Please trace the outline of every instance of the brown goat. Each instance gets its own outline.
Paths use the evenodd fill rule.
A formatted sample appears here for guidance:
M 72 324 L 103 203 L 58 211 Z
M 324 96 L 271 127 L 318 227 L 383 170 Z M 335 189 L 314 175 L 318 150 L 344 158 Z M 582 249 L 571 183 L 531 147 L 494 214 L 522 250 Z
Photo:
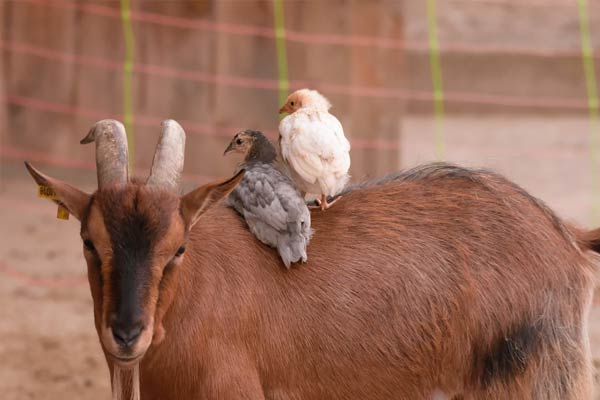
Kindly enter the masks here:
M 117 184 L 104 177 L 98 191 L 90 196 L 27 165 L 36 182 L 54 189 L 58 201 L 80 220 L 97 329 L 110 368 L 140 363 L 141 399 L 453 399 L 590 399 L 592 390 L 590 355 L 586 327 L 600 245 L 600 230 L 584 232 L 566 225 L 542 203 L 497 174 L 435 163 L 348 190 L 331 210 L 311 214 L 315 231 L 307 264 L 291 270 L 284 269 L 276 252 L 254 239 L 237 213 L 218 203 L 241 178 L 208 184 L 180 198 L 172 189 L 131 180 Z

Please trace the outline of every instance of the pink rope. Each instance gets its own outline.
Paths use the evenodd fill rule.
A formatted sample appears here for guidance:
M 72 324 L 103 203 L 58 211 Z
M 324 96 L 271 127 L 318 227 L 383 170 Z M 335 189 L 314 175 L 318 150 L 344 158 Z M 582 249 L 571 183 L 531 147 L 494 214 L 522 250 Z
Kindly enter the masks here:
M 484 104 L 495 105 L 533 107 L 543 109 L 562 109 L 584 110 L 588 108 L 585 100 L 564 99 L 556 98 L 534 98 L 481 94 L 458 92 L 445 92 L 446 100 L 463 103 Z M 109 117 L 118 119 L 119 115 L 112 115 L 79 107 L 22 96 L 8 94 L 5 98 L 7 102 L 29 108 L 50 112 L 82 116 L 95 120 Z M 238 127 L 216 127 L 211 125 L 182 120 L 181 122 L 188 133 L 203 136 L 211 136 L 229 138 L 244 128 Z M 380 139 L 368 139 L 354 138 L 350 141 L 355 148 L 362 149 L 399 150 L 400 146 L 396 140 Z M 163 119 L 154 116 L 136 115 L 136 124 L 146 127 L 157 127 Z M 265 134 L 271 138 L 277 137 L 277 131 L 265 130 Z M 430 93 L 425 93 L 422 99 L 429 98 Z
M 516 7 L 524 8 L 529 7 L 561 8 L 572 8 L 576 7 L 576 3 L 572 1 L 550 0 L 528 0 L 524 1 L 516 0 L 449 0 L 454 3 L 473 4 L 492 5 Z
M 0 149 L 0 155 L 4 158 L 19 161 L 26 161 L 70 169 L 93 171 L 97 170 L 95 164 L 93 163 L 50 155 L 45 152 L 37 152 L 15 147 L 7 146 L 3 145 Z M 181 175 L 184 182 L 199 184 L 217 179 L 219 178 L 210 175 L 188 174 L 185 173 Z M 144 171 L 150 170 L 144 166 L 139 166 L 138 168 Z
M 205 19 L 192 19 L 136 10 L 132 10 L 131 17 L 133 21 L 183 29 L 200 30 L 218 33 L 274 39 L 276 35 L 271 27 L 264 27 L 251 25 L 216 22 Z M 402 50 L 429 51 L 427 42 L 406 41 L 399 39 L 362 35 L 353 35 L 321 33 L 310 33 L 286 29 L 286 41 L 305 44 L 328 45 L 334 45 Z M 580 49 L 559 50 L 526 48 L 518 46 L 494 46 L 460 43 L 442 43 L 441 52 L 460 52 L 481 54 L 500 53 L 518 54 L 545 57 L 580 57 Z M 22 0 L 20 2 L 71 10 L 79 10 L 94 15 L 116 19 L 120 19 L 120 13 L 118 9 L 97 4 L 83 3 L 78 3 L 68 0 Z M 499 4 L 519 5 L 515 2 L 510 2 L 494 0 L 463 0 L 461 1 L 488 2 Z
M 529 107 L 547 109 L 553 109 L 560 108 L 578 110 L 587 110 L 587 100 L 553 97 L 527 97 L 445 91 L 445 101 L 465 104 L 481 104 L 497 106 L 518 107 Z M 171 67 L 142 64 L 138 63 L 134 68 L 135 72 L 151 75 L 207 83 L 254 89 L 278 90 L 278 80 L 241 77 L 184 70 Z M 429 102 L 433 100 L 433 94 L 429 91 L 407 90 L 395 88 L 360 86 L 353 86 L 319 82 L 297 81 L 290 81 L 290 86 L 295 89 L 309 86 L 314 87 L 332 94 Z M 121 64 L 115 61 L 92 57 L 81 56 L 21 43 L 0 40 L 0 48 L 12 52 L 30 55 L 58 61 L 75 63 L 109 69 L 116 71 L 121 69 Z M 200 125 L 196 124 L 195 129 L 197 133 L 220 136 L 230 136 L 233 132 L 220 129 L 215 132 L 214 127 L 207 125 Z M 364 148 L 381 148 L 380 144 L 371 147 L 367 144 Z M 362 140 L 356 143 L 367 143 Z M 363 144 L 357 144 L 362 149 Z
M 82 285 L 87 283 L 87 276 L 83 275 L 79 276 L 63 277 L 59 278 L 47 277 L 41 277 L 28 274 L 11 267 L 4 261 L 0 259 L 0 273 L 22 282 L 30 286 L 50 288 L 62 288 Z
M 72 158 L 64 158 L 51 155 L 45 152 L 36 152 L 18 148 L 3 145 L 0 149 L 0 155 L 4 158 L 42 163 L 48 165 L 49 165 L 72 169 L 93 171 L 97 170 L 94 163 L 77 160 L 73 160 Z
M 99 112 L 79 107 L 19 95 L 7 94 L 4 99 L 9 103 L 19 105 L 23 107 L 49 112 L 86 117 L 95 120 L 106 118 L 113 118 L 120 119 L 119 115 Z M 229 139 L 236 133 L 246 128 L 239 127 L 217 127 L 213 125 L 199 123 L 190 121 L 180 120 L 180 122 L 188 133 L 200 136 L 208 136 L 221 137 Z M 389 141 L 382 139 L 365 139 L 355 138 L 350 141 L 355 148 L 363 149 L 399 150 L 399 144 L 395 141 Z M 162 119 L 154 116 L 140 115 L 136 115 L 135 123 L 141 126 L 155 128 L 160 125 Z M 278 135 L 277 131 L 269 130 L 262 131 L 273 140 Z

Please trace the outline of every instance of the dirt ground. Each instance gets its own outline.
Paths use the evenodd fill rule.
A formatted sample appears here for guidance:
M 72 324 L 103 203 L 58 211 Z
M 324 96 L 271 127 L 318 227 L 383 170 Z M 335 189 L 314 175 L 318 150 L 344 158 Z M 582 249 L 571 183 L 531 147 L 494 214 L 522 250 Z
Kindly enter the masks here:
M 35 188 L 19 160 L 5 158 L 0 165 L 0 220 L 2 224 L 0 235 L 0 398 L 5 400 L 28 399 L 110 399 L 109 377 L 93 325 L 92 302 L 84 272 L 84 262 L 78 237 L 78 224 L 76 220 L 58 221 L 55 217 L 56 208 L 47 201 L 36 198 Z M 446 123 L 446 158 L 463 164 L 492 167 L 499 170 L 551 205 L 561 216 L 585 226 L 591 226 L 590 212 L 592 201 L 590 193 L 589 136 L 586 118 L 508 117 L 451 118 Z M 434 136 L 432 122 L 426 118 L 411 118 L 403 126 L 403 167 L 433 160 Z M 44 166 L 44 170 L 90 190 L 95 179 L 93 171 L 75 171 Z M 596 366 L 600 369 L 600 307 L 595 304 L 590 319 L 590 333 Z

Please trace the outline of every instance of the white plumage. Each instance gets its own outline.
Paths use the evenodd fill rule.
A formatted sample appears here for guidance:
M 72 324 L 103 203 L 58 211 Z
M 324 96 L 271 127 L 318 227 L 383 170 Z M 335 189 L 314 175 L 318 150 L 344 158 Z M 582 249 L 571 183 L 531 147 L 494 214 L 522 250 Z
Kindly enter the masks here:
M 341 124 L 338 119 L 327 111 L 331 106 L 327 99 L 314 90 L 302 89 L 291 94 L 280 111 L 291 113 L 281 121 L 279 126 L 281 155 L 290 168 L 292 177 L 302 192 L 319 197 L 322 209 L 326 208 L 331 204 L 326 201 L 327 196 L 334 196 L 342 191 L 349 178 L 348 172 L 350 165 L 350 144 L 346 138 Z

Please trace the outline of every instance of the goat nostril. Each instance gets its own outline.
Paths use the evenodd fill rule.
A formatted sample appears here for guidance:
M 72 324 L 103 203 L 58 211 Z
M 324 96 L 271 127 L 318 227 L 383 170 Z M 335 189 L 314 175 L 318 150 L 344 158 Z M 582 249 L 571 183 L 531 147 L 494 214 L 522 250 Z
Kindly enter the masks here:
M 120 346 L 129 347 L 133 345 L 139 337 L 144 327 L 140 324 L 130 325 L 125 327 L 117 324 L 112 325 L 112 333 L 115 340 Z

